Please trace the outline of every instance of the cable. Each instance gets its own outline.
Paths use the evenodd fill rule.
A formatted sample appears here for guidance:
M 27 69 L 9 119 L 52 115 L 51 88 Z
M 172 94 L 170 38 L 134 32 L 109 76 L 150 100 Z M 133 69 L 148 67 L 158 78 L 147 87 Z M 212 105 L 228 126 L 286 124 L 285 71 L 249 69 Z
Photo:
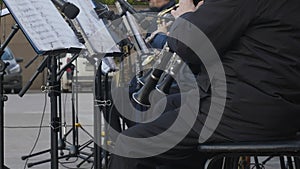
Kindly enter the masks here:
M 68 96 L 67 92 L 64 96 L 63 103 L 63 123 L 62 123 L 64 128 L 63 135 L 65 135 L 66 131 L 68 126 L 66 122 L 66 108 L 67 102 L 66 104 Z
M 50 126 L 4 126 L 4 128 L 11 129 L 26 129 L 41 128 L 47 128 Z
M 37 136 L 32 148 L 29 154 L 30 155 L 32 154 L 39 140 L 40 136 L 43 123 L 44 119 L 45 112 L 47 104 L 47 93 L 45 93 L 44 104 L 42 115 L 40 123 L 40 128 L 39 128 Z M 27 158 L 25 163 L 24 165 L 24 169 L 26 169 L 26 168 L 29 158 Z

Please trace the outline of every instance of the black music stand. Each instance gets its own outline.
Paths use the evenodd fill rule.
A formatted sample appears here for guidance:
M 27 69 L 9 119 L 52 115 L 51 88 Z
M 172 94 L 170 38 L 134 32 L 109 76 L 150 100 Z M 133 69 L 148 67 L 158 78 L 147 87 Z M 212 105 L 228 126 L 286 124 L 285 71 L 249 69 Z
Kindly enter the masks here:
M 59 54 L 67 52 L 75 53 L 79 53 L 79 51 L 75 49 L 73 50 L 66 51 L 64 50 L 60 50 L 48 52 L 44 54 L 47 55 L 39 66 L 36 72 L 32 77 L 22 89 L 19 94 L 20 98 L 24 95 L 38 75 L 46 68 L 48 68 L 49 72 L 49 76 L 48 80 L 47 85 L 44 90 L 48 91 L 48 95 L 50 98 L 50 105 L 51 103 L 50 110 L 50 126 L 51 130 L 50 137 L 51 144 L 50 149 L 51 159 L 45 160 L 32 164 L 28 165 L 28 167 L 51 161 L 51 169 L 58 169 L 58 159 L 60 159 L 70 157 L 70 155 L 68 155 L 58 156 L 58 149 L 59 151 L 58 142 L 58 133 L 61 126 L 60 119 L 58 115 L 58 97 L 60 93 L 60 82 L 59 82 L 57 70 L 58 66 L 58 58 Z M 37 153 L 38 155 L 44 153 L 49 152 L 49 150 L 48 150 Z M 24 160 L 29 157 L 31 156 L 27 156 L 26 158 L 23 157 Z
M 102 127 L 101 125 L 102 119 L 100 106 L 98 110 L 98 108 L 95 108 L 94 117 L 94 159 L 94 165 L 95 169 L 102 169 L 102 151 L 103 151 L 100 145 L 98 144 L 101 144 L 101 137 Z M 94 104 L 96 105 L 101 103 L 97 102 L 100 101 L 102 98 L 103 97 L 101 77 L 101 63 L 102 65 L 101 61 L 97 71 L 95 79 L 95 88 L 94 86 L 95 91 L 95 95 L 94 98 L 95 102 Z
M 5 95 L 3 93 L 4 88 L 3 87 L 3 80 L 5 72 L 5 70 L 8 65 L 2 61 L 1 57 L 0 60 L 0 169 L 8 169 L 4 164 L 4 102 L 7 101 L 8 97 Z M 0 58 L 4 52 L 5 47 L 7 46 L 10 41 L 17 32 L 19 30 L 19 26 L 18 25 L 14 25 L 10 34 L 4 43 L 0 47 Z
M 4 161 L 4 102 L 8 99 L 6 95 L 3 94 L 3 77 L 5 73 L 5 69 L 7 66 L 1 59 L 0 62 L 0 100 L 1 98 L 0 105 L 0 139 L 0 169 L 7 169 L 9 168 L 5 166 Z
M 107 72 L 103 72 L 102 69 L 103 59 L 99 64 L 95 75 L 94 94 L 95 99 L 94 128 L 94 136 L 95 134 L 94 143 L 95 141 L 94 148 L 94 168 L 97 169 L 102 169 L 103 167 L 107 168 L 108 164 L 108 152 L 100 146 L 101 142 L 101 133 L 103 132 L 105 133 L 104 140 L 103 139 L 104 145 L 102 146 L 107 146 L 107 139 L 108 135 L 107 130 L 107 126 L 102 127 L 102 112 L 106 121 L 107 117 L 106 115 L 109 113 L 109 107 L 111 107 L 112 103 L 110 99 L 109 86 L 109 78 L 108 73 L 113 72 L 117 70 L 115 66 L 111 66 Z M 102 163 L 102 162 L 104 159 L 104 167 Z M 104 76 L 104 81 L 102 77 L 102 76 Z M 114 56 L 117 57 L 119 56 Z
M 48 80 L 48 85 L 44 87 L 44 91 L 48 92 L 50 98 L 51 104 L 51 120 L 51 129 L 56 133 L 55 136 L 57 139 L 54 144 L 57 145 L 57 150 L 52 148 L 45 150 L 32 154 L 26 156 L 22 156 L 21 159 L 23 160 L 49 152 L 51 153 L 51 158 L 32 163 L 28 163 L 27 167 L 30 167 L 48 162 L 52 162 L 53 157 L 52 156 L 54 150 L 56 155 L 56 151 L 61 150 L 69 150 L 69 154 L 65 155 L 61 152 L 59 156 L 53 158 L 57 159 L 61 159 L 65 158 L 68 159 L 72 157 L 77 157 L 81 158 L 85 160 L 90 156 L 90 154 L 82 152 L 83 148 L 87 147 L 91 142 L 89 141 L 83 145 L 79 146 L 77 141 L 78 139 L 78 128 L 75 124 L 79 122 L 75 118 L 75 108 L 72 102 L 72 129 L 67 132 L 63 137 L 62 132 L 61 111 L 57 112 L 57 108 L 62 109 L 56 105 L 61 102 L 56 100 L 58 98 L 60 99 L 61 92 L 60 87 L 60 79 L 62 75 L 72 62 L 77 58 L 79 54 L 75 54 L 71 59 L 69 63 L 68 63 L 61 69 L 57 73 L 59 55 L 62 53 L 66 53 L 67 51 L 58 51 L 56 52 L 49 52 L 49 55 L 43 59 L 36 72 L 22 89 L 19 94 L 22 97 L 31 85 L 38 75 L 40 73 L 47 67 L 50 73 Z M 73 130 L 73 144 L 69 147 L 66 146 L 66 138 Z M 79 51 L 73 50 L 68 52 L 79 53 Z M 54 138 L 51 137 L 51 142 L 54 142 Z M 87 157 L 79 155 L 81 154 L 87 155 Z M 80 125 L 79 127 L 81 128 L 86 132 Z M 57 135 L 57 134 L 59 134 L 59 139 Z M 88 162 L 92 162 L 89 159 Z
M 84 47 L 78 40 L 77 36 L 69 26 L 51 1 L 45 1 L 44 3 L 23 1 L 15 0 L 3 0 L 5 4 L 11 13 L 14 19 L 19 25 L 25 36 L 38 54 L 47 55 L 36 72 L 29 81 L 23 88 L 18 95 L 22 97 L 29 88 L 37 76 L 47 67 L 49 71 L 48 88 L 51 106 L 51 124 L 50 122 L 51 132 L 50 136 L 51 138 L 51 169 L 58 169 L 58 133 L 60 125 L 57 108 L 57 98 L 59 90 L 59 82 L 57 78 L 57 69 L 58 65 L 57 56 L 59 54 L 68 52 L 71 53 L 79 53 Z M 22 4 L 22 8 L 18 7 Z
M 3 94 L 3 79 L 7 65 L 0 59 L 0 100 L 1 98 L 0 105 L 0 139 L 0 168 L 3 169 L 8 169 L 4 164 L 4 102 L 8 100 L 7 96 Z M 2 55 L 1 53 L 0 57 Z M 2 49 L 1 50 L 2 52 Z
M 101 126 L 102 122 L 102 118 L 101 113 L 108 114 L 110 104 L 111 104 L 108 91 L 108 78 L 107 74 L 104 74 L 104 81 L 102 78 L 103 75 L 101 71 L 101 61 L 95 77 L 95 101 L 95 105 L 94 122 L 94 133 L 95 137 L 94 154 L 94 169 L 102 169 L 102 167 L 107 168 L 108 164 L 108 159 L 109 153 L 100 146 L 101 142 L 101 136 L 99 133 L 103 131 Z M 126 17 L 127 24 L 124 24 L 125 26 L 128 25 L 127 30 L 130 30 L 133 36 L 134 46 L 138 54 L 136 66 L 137 72 L 139 72 L 138 76 L 142 76 L 141 72 L 141 68 L 139 63 L 141 63 L 141 55 L 147 55 L 151 54 L 144 41 L 140 34 L 138 32 L 137 26 L 132 17 L 128 15 L 127 11 L 134 12 L 134 8 L 127 6 L 129 5 L 125 1 L 121 1 L 117 0 L 124 8 L 122 12 Z M 121 57 L 123 57 L 131 52 L 128 50 L 121 52 Z M 105 146 L 107 145 L 106 140 L 108 133 L 106 133 L 103 141 Z M 103 167 L 102 160 L 105 160 Z M 121 78 L 125 76 L 122 73 Z M 105 19 L 110 19 L 108 18 L 102 18 Z M 124 80 L 121 81 L 124 83 Z M 106 127 L 103 128 L 106 130 Z M 126 46 L 128 45 L 123 45 Z M 123 49 L 125 48 L 120 48 Z
M 49 94 L 51 106 L 51 120 L 50 124 L 51 130 L 51 169 L 58 169 L 58 133 L 60 125 L 59 120 L 59 118 L 57 114 L 57 98 L 58 94 L 57 91 L 59 91 L 59 85 L 57 79 L 57 57 L 56 59 L 55 55 L 49 55 L 50 58 L 48 58 L 48 69 L 50 70 L 50 74 L 49 76 L 50 78 L 49 83 L 49 87 L 50 91 Z

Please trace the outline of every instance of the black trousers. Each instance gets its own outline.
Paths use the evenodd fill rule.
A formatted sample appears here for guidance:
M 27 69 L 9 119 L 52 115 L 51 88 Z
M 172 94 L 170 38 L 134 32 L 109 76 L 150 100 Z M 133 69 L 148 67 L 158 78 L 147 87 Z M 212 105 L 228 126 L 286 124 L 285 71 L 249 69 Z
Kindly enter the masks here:
M 165 152 L 161 154 L 150 157 L 144 158 L 130 158 L 112 154 L 110 160 L 109 165 L 109 169 L 203 169 L 207 158 L 204 154 L 200 154 L 197 150 L 199 135 L 192 128 L 181 141 L 172 148 Z M 179 108 L 181 104 L 181 99 L 179 94 L 169 95 L 166 107 L 164 113 L 155 120 L 151 122 L 147 123 L 141 123 L 131 127 L 121 133 L 127 136 L 137 138 L 142 138 L 154 136 L 164 132 L 171 126 L 178 116 Z M 117 139 L 115 148 L 119 148 L 126 149 L 126 142 L 121 139 Z M 156 109 L 160 109 L 159 103 L 156 107 Z M 139 153 L 143 153 L 143 150 L 140 150 Z

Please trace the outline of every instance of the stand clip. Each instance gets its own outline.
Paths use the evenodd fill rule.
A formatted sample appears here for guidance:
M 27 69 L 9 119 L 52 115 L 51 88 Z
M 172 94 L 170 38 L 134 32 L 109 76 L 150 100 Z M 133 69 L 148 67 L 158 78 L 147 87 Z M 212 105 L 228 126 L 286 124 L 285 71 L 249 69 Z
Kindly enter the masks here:
M 57 90 L 54 89 L 58 86 L 56 86 L 42 85 L 41 87 L 41 91 L 44 92 L 48 93 L 52 91 L 57 92 L 61 92 Z
M 111 100 L 94 100 L 98 103 L 94 106 L 101 106 L 102 107 L 111 106 L 112 104 Z
M 1 101 L 5 102 L 6 101 L 8 100 L 8 96 L 7 95 L 3 95 L 1 99 Z
M 54 130 L 56 132 L 58 132 L 61 125 L 60 121 L 59 123 L 59 118 L 58 117 L 53 119 L 52 120 L 52 121 L 49 126 L 50 126 L 50 128 Z

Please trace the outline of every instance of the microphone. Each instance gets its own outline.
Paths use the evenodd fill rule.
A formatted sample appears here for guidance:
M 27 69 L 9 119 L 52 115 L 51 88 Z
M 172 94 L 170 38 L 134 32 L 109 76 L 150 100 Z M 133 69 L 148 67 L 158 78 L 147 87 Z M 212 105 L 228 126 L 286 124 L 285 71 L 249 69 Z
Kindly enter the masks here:
M 61 11 L 61 12 L 65 14 L 64 15 L 70 19 L 74 19 L 78 15 L 80 11 L 78 7 L 71 3 L 67 2 L 66 2 L 63 0 L 51 0 Z

